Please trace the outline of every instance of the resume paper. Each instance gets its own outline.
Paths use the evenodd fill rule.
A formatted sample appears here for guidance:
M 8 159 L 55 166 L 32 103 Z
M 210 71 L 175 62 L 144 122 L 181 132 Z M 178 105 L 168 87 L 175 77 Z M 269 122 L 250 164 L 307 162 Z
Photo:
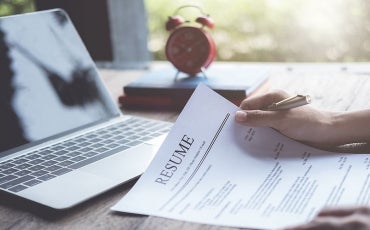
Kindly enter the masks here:
M 175 123 L 150 165 L 134 186 L 112 209 L 116 211 L 164 217 L 207 224 L 260 229 L 276 229 L 307 222 L 324 206 L 353 205 L 368 205 L 370 201 L 370 154 L 345 154 L 322 151 L 302 144 L 287 137 L 270 128 L 262 127 L 247 127 L 234 122 L 234 114 L 239 108 L 204 85 L 199 85 Z

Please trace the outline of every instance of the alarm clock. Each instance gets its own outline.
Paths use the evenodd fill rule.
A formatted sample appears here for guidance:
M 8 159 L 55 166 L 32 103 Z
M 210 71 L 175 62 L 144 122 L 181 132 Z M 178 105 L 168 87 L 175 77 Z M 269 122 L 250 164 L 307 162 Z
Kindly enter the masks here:
M 190 5 L 188 6 L 183 6 L 177 9 L 174 16 L 170 16 L 166 24 L 166 31 L 172 31 L 166 43 L 165 52 L 167 58 L 179 72 L 183 72 L 191 76 L 195 76 L 199 73 L 204 71 L 212 62 L 215 58 L 216 50 L 215 42 L 211 36 L 205 29 L 206 28 L 212 29 L 214 26 L 214 21 L 198 7 Z M 195 19 L 195 22 L 199 23 L 201 27 L 192 26 L 185 23 L 191 22 L 185 20 L 182 16 L 176 15 L 182 8 L 192 7 L 196 8 L 200 11 L 201 15 Z

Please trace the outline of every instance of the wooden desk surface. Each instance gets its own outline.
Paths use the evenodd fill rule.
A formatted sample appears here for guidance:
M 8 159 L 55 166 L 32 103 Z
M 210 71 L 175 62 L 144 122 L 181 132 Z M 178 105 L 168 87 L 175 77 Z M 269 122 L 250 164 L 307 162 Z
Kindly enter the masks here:
M 0 192 L 0 229 L 134 229 L 138 230 L 155 229 L 161 230 L 178 229 L 188 230 L 193 229 L 236 229 L 232 228 L 197 224 L 155 217 L 115 213 L 110 211 L 110 207 L 114 205 L 120 198 L 128 192 L 135 182 L 133 181 L 122 185 L 104 194 L 94 198 L 74 208 L 64 211 L 55 211 L 16 197 Z M 293 93 L 310 94 L 313 98 L 313 105 L 320 108 L 330 110 L 352 110 L 364 108 L 370 108 L 370 63 L 358 64 L 283 64 L 248 64 L 270 69 L 270 88 L 281 88 Z M 122 89 L 122 86 L 142 75 L 146 71 L 130 70 L 125 71 L 111 70 L 100 70 L 102 76 L 113 96 L 116 100 Z M 167 111 L 132 111 L 126 110 L 125 113 L 143 116 L 161 120 L 174 121 L 179 113 Z

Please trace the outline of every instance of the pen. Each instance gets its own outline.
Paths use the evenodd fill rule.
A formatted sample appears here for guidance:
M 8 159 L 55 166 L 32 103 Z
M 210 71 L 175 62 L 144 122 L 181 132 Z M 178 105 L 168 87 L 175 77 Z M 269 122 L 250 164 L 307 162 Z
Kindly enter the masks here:
M 264 110 L 271 111 L 281 110 L 294 108 L 305 105 L 311 103 L 311 97 L 308 95 L 297 95 L 285 99 L 281 101 L 274 103 L 265 108 Z

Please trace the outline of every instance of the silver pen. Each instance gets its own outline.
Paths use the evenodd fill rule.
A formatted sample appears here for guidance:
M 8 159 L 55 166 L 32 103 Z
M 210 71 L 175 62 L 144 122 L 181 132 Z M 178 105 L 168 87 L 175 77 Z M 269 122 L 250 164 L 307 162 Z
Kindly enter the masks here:
M 308 95 L 297 95 L 285 99 L 281 101 L 274 103 L 270 105 L 264 109 L 262 110 L 272 111 L 289 109 L 294 108 L 305 105 L 311 103 L 311 97 Z

